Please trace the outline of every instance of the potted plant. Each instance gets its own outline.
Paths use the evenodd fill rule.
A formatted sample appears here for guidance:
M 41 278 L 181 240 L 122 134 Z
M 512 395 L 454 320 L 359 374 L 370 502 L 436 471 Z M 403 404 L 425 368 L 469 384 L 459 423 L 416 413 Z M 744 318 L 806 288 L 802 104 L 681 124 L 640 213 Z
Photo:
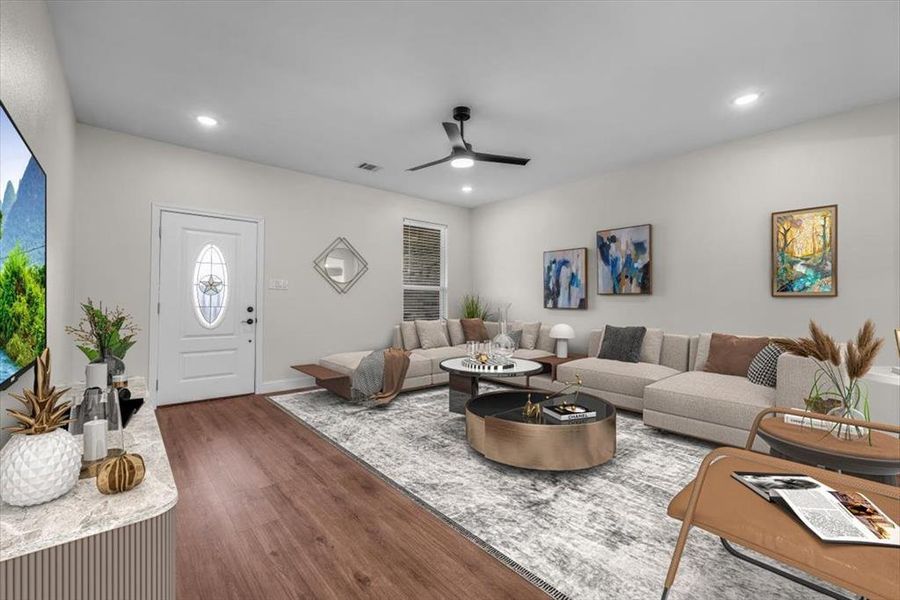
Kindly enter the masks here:
M 875 336 L 875 326 L 871 320 L 867 320 L 859 331 L 855 340 L 849 340 L 846 345 L 846 362 L 837 343 L 812 320 L 809 326 L 810 338 L 779 338 L 774 341 L 792 354 L 810 358 L 816 363 L 817 369 L 806 403 L 809 410 L 834 405 L 827 411 L 828 415 L 868 422 L 870 418 L 867 388 L 862 379 L 872 366 L 884 340 Z M 841 439 L 856 439 L 869 435 L 869 429 L 845 424 L 835 424 L 830 432 Z
M 483 302 L 479 295 L 471 294 L 466 294 L 462 299 L 462 305 L 461 318 L 468 319 L 477 319 L 487 320 L 489 315 L 489 308 L 487 304 Z
M 83 315 L 75 327 L 66 326 L 66 332 L 75 338 L 76 345 L 91 362 L 105 361 L 108 366 L 109 377 L 118 374 L 124 374 L 124 364 L 122 360 L 128 351 L 136 342 L 135 336 L 140 330 L 134 323 L 132 317 L 120 307 L 111 310 L 103 307 L 102 303 L 95 304 L 89 297 L 86 302 L 81 304 Z

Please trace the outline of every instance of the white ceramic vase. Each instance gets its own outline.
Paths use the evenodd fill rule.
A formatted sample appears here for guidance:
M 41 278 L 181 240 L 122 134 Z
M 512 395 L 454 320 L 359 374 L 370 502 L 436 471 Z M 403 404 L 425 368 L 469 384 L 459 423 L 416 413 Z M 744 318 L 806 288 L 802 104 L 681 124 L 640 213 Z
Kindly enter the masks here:
M 81 464 L 81 446 L 69 432 L 63 429 L 57 429 L 49 433 L 33 435 L 13 434 L 0 452 L 0 497 L 5 503 L 15 506 L 29 506 L 43 503 L 54 499 L 70 491 L 78 481 Z

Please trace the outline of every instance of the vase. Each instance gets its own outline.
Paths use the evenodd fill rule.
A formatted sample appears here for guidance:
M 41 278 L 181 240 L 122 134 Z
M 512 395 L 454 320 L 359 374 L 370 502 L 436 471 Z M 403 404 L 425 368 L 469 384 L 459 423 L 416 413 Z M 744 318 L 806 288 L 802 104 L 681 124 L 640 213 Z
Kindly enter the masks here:
M 13 434 L 0 452 L 0 499 L 13 506 L 30 506 L 50 501 L 70 491 L 78 481 L 81 464 L 81 446 L 69 432 L 63 429 L 56 429 L 52 432 L 40 434 Z
M 115 356 L 108 350 L 103 350 L 102 355 L 93 361 L 91 363 L 101 363 L 105 362 L 107 365 L 107 385 L 112 385 L 114 376 L 120 376 L 125 374 L 125 364 L 123 360 Z
M 500 333 L 492 339 L 492 353 L 502 359 L 505 363 L 509 363 L 516 348 L 515 342 L 508 332 L 508 312 L 510 305 L 508 304 L 501 308 L 500 321 Z
M 831 434 L 840 439 L 852 441 L 869 436 L 869 428 L 853 425 L 833 423 L 832 425 Z M 828 411 L 827 415 L 837 417 L 862 421 L 868 421 L 864 414 L 857 409 L 841 405 Z

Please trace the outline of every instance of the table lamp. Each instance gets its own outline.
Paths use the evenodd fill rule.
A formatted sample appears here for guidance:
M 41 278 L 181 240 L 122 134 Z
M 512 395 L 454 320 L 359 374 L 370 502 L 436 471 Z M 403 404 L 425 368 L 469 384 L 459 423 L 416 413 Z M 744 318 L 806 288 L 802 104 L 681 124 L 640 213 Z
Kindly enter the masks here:
M 575 337 L 574 329 L 569 324 L 556 324 L 551 329 L 549 333 L 550 337 L 557 340 L 557 357 L 562 358 L 568 358 L 568 340 Z

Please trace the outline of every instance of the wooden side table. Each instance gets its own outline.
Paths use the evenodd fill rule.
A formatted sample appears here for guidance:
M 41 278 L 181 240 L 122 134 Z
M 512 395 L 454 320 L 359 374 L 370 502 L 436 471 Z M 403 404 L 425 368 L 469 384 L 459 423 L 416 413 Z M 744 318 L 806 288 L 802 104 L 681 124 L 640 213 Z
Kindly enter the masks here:
M 302 364 L 300 365 L 293 365 L 291 368 L 313 377 L 317 386 L 328 390 L 346 399 L 351 399 L 351 381 L 349 376 L 317 364 Z
M 888 424 L 869 423 L 871 443 L 869 437 L 856 440 L 839 439 L 826 430 L 805 427 L 785 422 L 778 414 L 794 414 L 809 417 L 807 412 L 783 409 L 768 409 L 759 415 L 749 436 L 759 435 L 770 447 L 773 455 L 810 465 L 853 474 L 895 486 L 900 470 L 900 439 L 883 431 L 900 431 L 896 426 Z M 816 420 L 824 416 L 816 415 Z
M 556 382 L 557 378 L 557 367 L 560 365 L 577 359 L 586 358 L 586 355 L 582 354 L 569 354 L 569 356 L 565 358 L 560 358 L 554 355 L 530 359 L 545 366 L 543 373 L 550 373 L 551 379 Z

